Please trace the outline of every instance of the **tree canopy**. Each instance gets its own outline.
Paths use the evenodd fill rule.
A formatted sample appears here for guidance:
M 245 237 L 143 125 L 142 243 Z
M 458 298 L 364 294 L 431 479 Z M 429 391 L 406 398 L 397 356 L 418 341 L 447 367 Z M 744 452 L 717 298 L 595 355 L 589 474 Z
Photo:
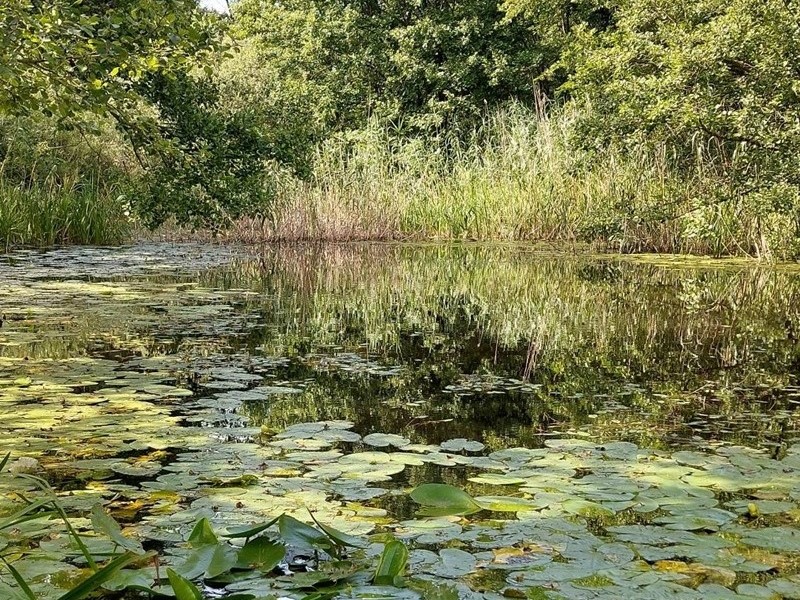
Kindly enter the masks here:
M 268 214 L 276 171 L 302 179 L 313 174 L 315 157 L 330 138 L 358 139 L 359 132 L 377 123 L 399 140 L 428 140 L 444 134 L 461 143 L 493 112 L 510 103 L 538 106 L 531 119 L 570 103 L 584 108 L 572 134 L 575 150 L 588 156 L 612 147 L 622 154 L 658 154 L 680 175 L 717 178 L 697 206 L 744 200 L 755 213 L 776 214 L 800 224 L 800 7 L 797 0 L 357 0 L 235 0 L 227 17 L 204 11 L 192 0 L 18 0 L 0 5 L 0 117 L 41 115 L 65 128 L 91 116 L 112 117 L 137 153 L 146 189 L 135 197 L 146 222 L 156 224 L 171 216 L 193 224 L 223 223 L 243 214 Z
M 200 11 L 193 0 L 124 0 L 116 2 L 105 0 L 17 0 L 0 5 L 0 77 L 4 83 L 0 89 L 0 110 L 16 114 L 39 112 L 67 120 L 78 112 L 121 113 L 137 100 L 137 85 L 153 74 L 185 69 L 203 59 L 217 44 L 219 37 L 211 19 Z

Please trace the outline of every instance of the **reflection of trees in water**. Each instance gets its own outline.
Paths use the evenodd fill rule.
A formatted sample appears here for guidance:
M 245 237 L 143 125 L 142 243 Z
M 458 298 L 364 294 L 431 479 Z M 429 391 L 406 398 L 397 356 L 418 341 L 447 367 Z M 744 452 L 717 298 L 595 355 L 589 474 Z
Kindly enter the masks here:
M 779 435 L 780 418 L 746 425 L 734 416 L 789 412 L 788 396 L 800 355 L 790 324 L 800 322 L 799 279 L 792 272 L 762 268 L 710 268 L 705 265 L 674 268 L 644 263 L 541 255 L 509 249 L 378 246 L 280 250 L 219 274 L 210 274 L 206 283 L 253 287 L 262 293 L 249 307 L 259 312 L 266 325 L 261 338 L 250 336 L 267 354 L 306 355 L 352 351 L 383 363 L 404 365 L 403 374 L 387 378 L 309 371 L 315 382 L 304 394 L 262 408 L 248 407 L 252 416 L 278 426 L 303 419 L 350 418 L 362 429 L 422 433 L 429 439 L 458 436 L 484 439 L 498 446 L 540 439 L 541 433 L 594 423 L 592 432 L 661 443 L 669 432 L 729 437 Z M 465 375 L 525 379 L 541 386 L 535 392 L 515 393 L 498 384 L 469 395 L 445 393 L 445 387 L 458 384 Z M 686 426 L 693 421 L 711 422 L 706 415 L 726 415 L 718 427 Z M 726 432 L 724 424 L 735 424 L 741 431 Z
M 406 330 L 421 334 L 417 342 L 423 348 L 441 335 L 473 334 L 482 342 L 484 356 L 496 348 L 514 348 L 533 339 L 540 340 L 539 354 L 570 351 L 577 345 L 588 345 L 594 352 L 631 354 L 644 353 L 643 360 L 672 360 L 687 368 L 733 366 L 749 359 L 753 351 L 770 341 L 789 339 L 791 326 L 798 319 L 798 280 L 792 273 L 760 268 L 666 268 L 656 265 L 542 255 L 497 248 L 372 246 L 284 248 L 227 270 L 210 272 L 206 280 L 209 284 L 260 289 L 265 319 L 281 334 L 297 333 L 321 345 L 338 343 L 356 345 L 367 343 L 374 352 L 391 351 Z
M 347 246 L 281 248 L 194 276 L 152 276 L 134 287 L 141 292 L 136 300 L 107 299 L 78 313 L 31 320 L 32 341 L 1 349 L 6 356 L 110 355 L 121 351 L 146 355 L 180 353 L 188 357 L 247 349 L 269 355 L 297 357 L 280 375 L 282 379 L 312 381 L 304 394 L 246 408 L 254 419 L 279 427 L 302 420 L 349 418 L 363 430 L 384 429 L 437 440 L 457 436 L 484 439 L 491 447 L 536 443 L 553 430 L 588 428 L 596 435 L 663 443 L 669 433 L 736 439 L 740 436 L 764 439 L 788 435 L 797 425 L 793 415 L 794 373 L 800 371 L 797 337 L 800 326 L 800 279 L 790 270 L 740 266 L 719 269 L 719 261 L 675 266 L 648 263 L 638 259 L 597 259 L 535 253 L 512 247 Z M 380 365 L 401 365 L 400 374 L 379 377 L 315 366 L 319 359 L 349 352 Z M 524 392 L 499 379 L 528 380 L 537 389 Z M 205 314 L 201 308 L 214 303 L 233 309 L 227 312 Z M 65 323 L 69 334 L 50 335 Z

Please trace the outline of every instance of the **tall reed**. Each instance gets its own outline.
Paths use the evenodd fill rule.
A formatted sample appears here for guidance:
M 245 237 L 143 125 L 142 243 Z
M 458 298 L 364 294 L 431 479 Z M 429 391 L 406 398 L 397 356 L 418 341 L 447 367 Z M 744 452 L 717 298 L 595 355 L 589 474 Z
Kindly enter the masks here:
M 5 250 L 18 246 L 43 247 L 68 244 L 114 245 L 125 241 L 129 234 L 129 223 L 122 197 L 112 188 L 107 188 L 96 182 L 85 183 L 73 180 L 55 182 L 51 179 L 25 186 L 12 183 L 0 175 L 0 242 Z
M 16 246 L 42 247 L 65 244 L 87 244 L 108 245 L 122 242 L 129 237 L 129 220 L 123 196 L 123 188 L 130 188 L 132 169 L 124 141 L 109 122 L 90 120 L 88 130 L 60 128 L 53 119 L 0 117 L 0 246 L 6 249 Z
M 583 241 L 625 252 L 653 251 L 711 254 L 791 255 L 796 224 L 787 218 L 762 212 L 752 199 L 738 197 L 714 164 L 700 157 L 691 171 L 674 169 L 665 149 L 606 148 L 590 153 L 578 148 L 576 124 L 581 114 L 578 108 L 555 109 L 549 114 L 512 106 L 490 116 L 466 141 L 443 135 L 433 139 L 398 139 L 389 129 L 376 123 L 359 132 L 331 139 L 318 150 L 311 179 L 282 178 L 279 197 L 267 218 L 241 220 L 233 236 L 253 240 L 494 240 Z

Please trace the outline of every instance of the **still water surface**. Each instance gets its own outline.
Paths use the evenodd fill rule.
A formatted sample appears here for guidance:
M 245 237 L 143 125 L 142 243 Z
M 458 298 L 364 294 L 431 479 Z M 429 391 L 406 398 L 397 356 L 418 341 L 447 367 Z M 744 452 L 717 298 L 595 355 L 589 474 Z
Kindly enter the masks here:
M 493 449 L 523 444 L 535 447 L 550 436 L 577 435 L 597 440 L 622 439 L 653 447 L 685 447 L 720 439 L 779 451 L 798 434 L 800 394 L 797 378 L 800 350 L 800 275 L 796 268 L 725 262 L 589 257 L 490 247 L 343 246 L 252 250 L 211 246 L 156 244 L 117 249 L 72 249 L 11 255 L 0 262 L 0 308 L 7 320 L 0 334 L 0 378 L 21 377 L 68 359 L 79 369 L 73 378 L 89 380 L 83 392 L 102 385 L 107 374 L 92 374 L 92 360 L 102 370 L 169 371 L 172 380 L 195 393 L 170 408 L 176 424 L 224 430 L 235 439 L 265 428 L 278 430 L 297 422 L 336 419 L 352 420 L 361 434 L 373 431 L 399 433 L 423 444 L 457 437 L 480 440 Z M 69 379 L 70 364 L 60 364 L 61 376 Z

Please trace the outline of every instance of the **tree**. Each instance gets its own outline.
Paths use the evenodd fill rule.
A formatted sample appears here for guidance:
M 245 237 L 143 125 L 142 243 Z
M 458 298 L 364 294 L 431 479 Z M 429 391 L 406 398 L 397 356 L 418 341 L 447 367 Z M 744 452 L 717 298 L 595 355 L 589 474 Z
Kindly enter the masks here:
M 85 111 L 112 115 L 122 120 L 139 99 L 136 88 L 140 82 L 153 74 L 184 70 L 201 56 L 213 50 L 219 38 L 211 17 L 199 10 L 193 0 L 14 0 L 0 6 L 0 112 L 22 115 L 38 112 L 66 121 Z
M 473 125 L 490 107 L 515 99 L 532 102 L 535 78 L 549 66 L 550 57 L 543 53 L 525 15 L 507 19 L 495 0 L 470 0 L 465 2 L 393 0 L 290 0 L 276 4 L 267 0 L 241 0 L 233 4 L 234 30 L 252 42 L 264 61 L 271 65 L 272 87 L 279 94 L 291 90 L 297 94 L 306 93 L 316 101 L 315 117 L 333 131 L 360 127 L 373 115 L 414 133 L 454 125 Z
M 224 28 L 220 17 L 199 9 L 195 0 L 18 0 L 0 5 L 0 73 L 3 83 L 0 89 L 0 114 L 16 116 L 44 115 L 63 128 L 91 128 L 101 118 L 112 117 L 129 142 L 145 174 L 132 200 L 147 224 L 156 225 L 173 215 L 179 222 L 218 227 L 235 216 L 254 210 L 268 197 L 264 177 L 264 162 L 272 153 L 247 110 L 225 110 L 220 106 L 218 85 L 212 78 L 211 64 L 225 56 Z
M 766 212 L 775 210 L 794 215 L 800 227 L 800 78 L 800 3 L 794 0 L 620 0 L 612 7 L 616 26 L 604 32 L 581 26 L 577 32 L 563 61 L 573 74 L 566 87 L 573 96 L 590 100 L 592 111 L 583 128 L 585 145 L 664 146 L 686 170 L 696 165 L 698 155 L 713 169 L 724 174 L 739 197 L 748 197 Z M 725 202 L 733 198 L 729 196 L 717 199 Z
M 238 216 L 263 210 L 271 195 L 265 164 L 268 159 L 276 158 L 272 146 L 259 129 L 259 121 L 247 107 L 231 111 L 221 106 L 219 86 L 209 77 L 180 74 L 171 77 L 156 75 L 148 79 L 142 90 L 158 113 L 157 130 L 141 144 L 151 161 L 146 175 L 147 193 L 134 199 L 136 207 L 148 225 L 157 226 L 171 216 L 181 223 L 222 229 Z

